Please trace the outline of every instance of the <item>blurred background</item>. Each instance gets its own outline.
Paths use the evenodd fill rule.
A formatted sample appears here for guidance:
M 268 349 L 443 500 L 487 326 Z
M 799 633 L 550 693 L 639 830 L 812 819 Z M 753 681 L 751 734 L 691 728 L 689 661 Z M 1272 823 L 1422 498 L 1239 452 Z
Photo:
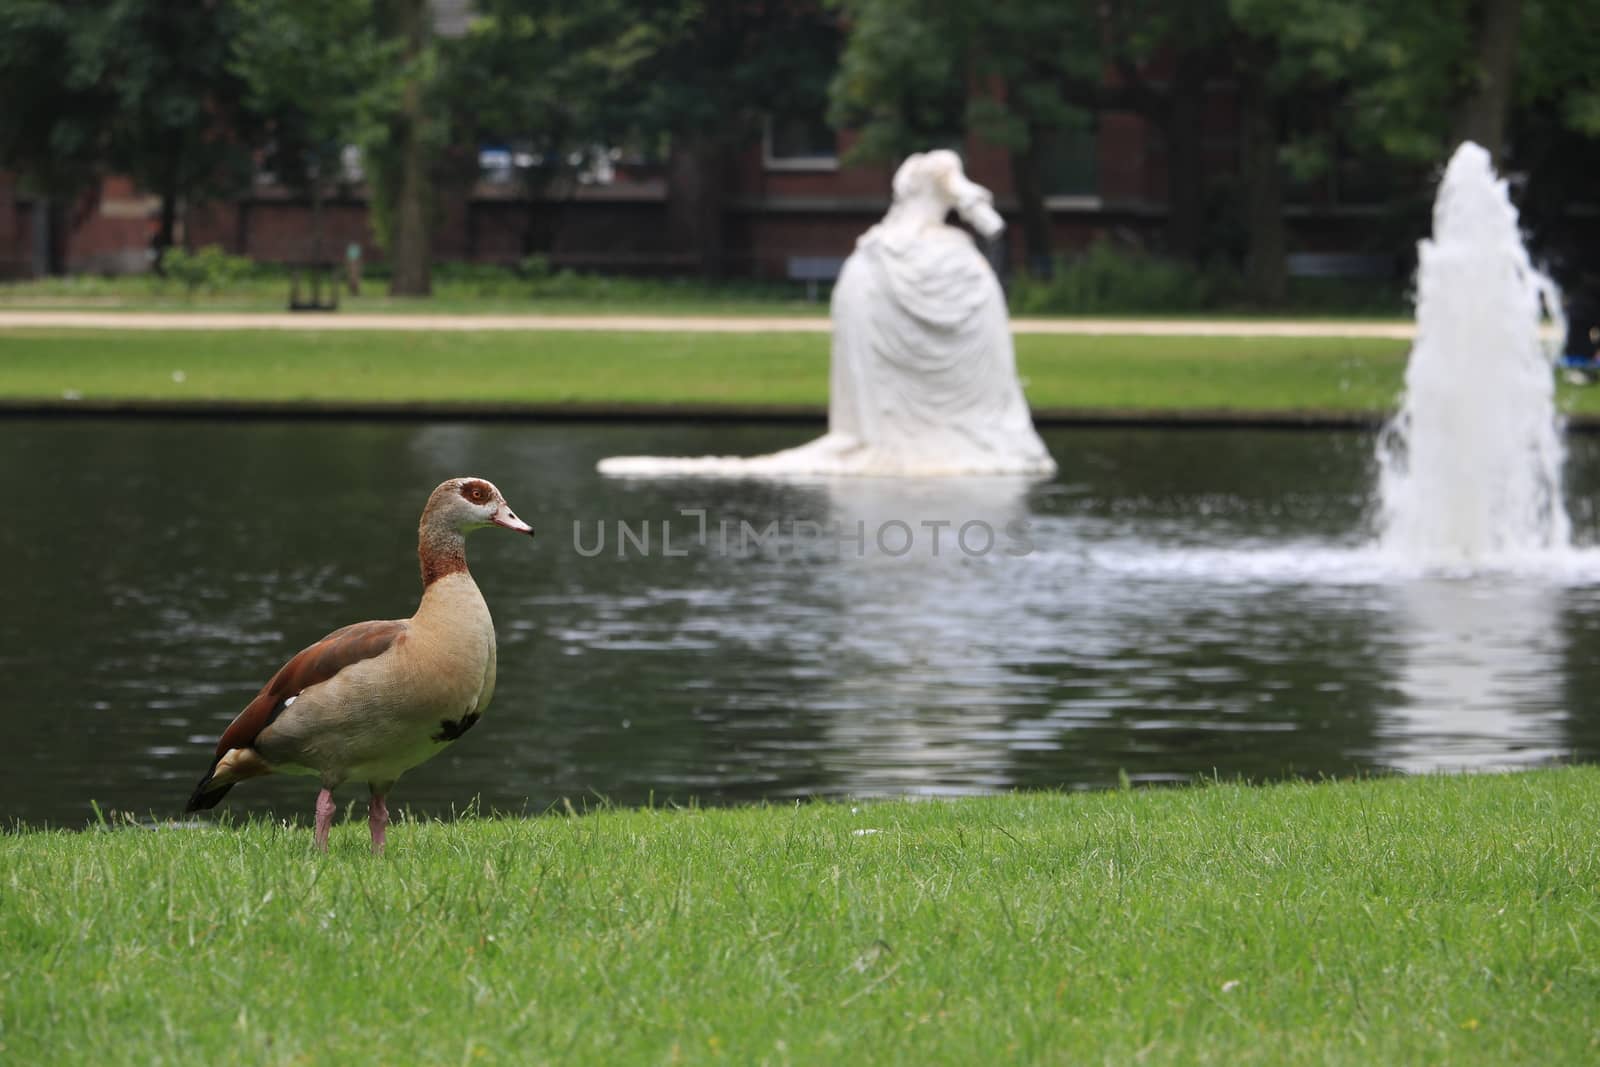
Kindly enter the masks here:
M 1440 166 L 1458 140 L 1483 143 L 1510 180 L 1536 255 L 1576 301 L 1591 300 L 1600 264 L 1600 0 L 676 0 L 78 0 L 0 0 L 0 279 L 153 273 L 195 287 L 319 270 L 363 294 L 422 297 L 442 278 L 515 292 L 579 292 L 596 277 L 692 280 L 737 291 L 824 293 L 857 236 L 886 210 L 893 166 L 912 150 L 955 147 L 1011 224 L 994 257 L 1020 313 L 1256 308 L 1338 313 L 1399 313 Z

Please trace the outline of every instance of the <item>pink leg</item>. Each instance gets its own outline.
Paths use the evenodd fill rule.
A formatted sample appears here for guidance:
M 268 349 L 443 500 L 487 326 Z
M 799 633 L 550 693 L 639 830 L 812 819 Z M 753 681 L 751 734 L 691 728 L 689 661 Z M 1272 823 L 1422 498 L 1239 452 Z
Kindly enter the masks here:
M 319 793 L 316 804 L 315 815 L 315 845 L 318 851 L 328 852 L 328 838 L 335 810 L 335 806 L 330 789 L 324 788 Z
M 374 855 L 381 855 L 384 850 L 386 838 L 386 828 L 389 819 L 384 796 L 374 790 L 369 801 L 369 827 L 372 842 L 371 847 Z

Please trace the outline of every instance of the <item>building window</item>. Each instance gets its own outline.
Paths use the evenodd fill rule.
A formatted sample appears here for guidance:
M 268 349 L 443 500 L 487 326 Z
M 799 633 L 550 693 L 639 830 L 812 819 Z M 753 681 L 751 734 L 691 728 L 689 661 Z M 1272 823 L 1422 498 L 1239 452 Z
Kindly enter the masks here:
M 1099 197 L 1097 147 L 1097 130 L 1090 120 L 1079 126 L 1055 128 L 1045 134 L 1040 147 L 1041 183 L 1047 200 L 1080 200 Z
M 763 163 L 769 170 L 836 170 L 838 166 L 837 136 L 821 114 L 768 116 L 765 124 L 763 140 Z

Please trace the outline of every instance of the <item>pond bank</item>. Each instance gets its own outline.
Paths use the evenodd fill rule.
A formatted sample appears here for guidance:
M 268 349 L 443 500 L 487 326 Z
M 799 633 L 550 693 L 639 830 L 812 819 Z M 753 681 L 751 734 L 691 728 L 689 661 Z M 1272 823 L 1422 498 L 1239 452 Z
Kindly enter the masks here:
M 520 314 L 342 313 L 326 314 L 130 311 L 33 311 L 0 309 L 0 329 L 35 328 L 123 330 L 196 330 L 514 332 L 580 331 L 607 332 L 689 332 L 749 334 L 832 332 L 830 319 L 820 316 L 665 314 Z M 1096 318 L 1016 318 L 1011 321 L 1013 333 L 1027 335 L 1194 337 L 1336 337 L 1410 340 L 1416 329 L 1409 321 L 1225 319 Z
M 527 404 L 483 402 L 425 403 L 421 402 L 170 400 L 61 398 L 17 399 L 0 398 L 0 417 L 70 418 L 75 417 L 114 417 L 158 419 L 318 419 L 364 421 L 405 421 L 420 420 L 493 422 L 754 423 L 826 426 L 827 410 L 818 406 L 729 404 L 721 405 L 618 403 Z M 1380 430 L 1391 416 L 1384 413 L 1306 410 L 1146 409 L 1034 408 L 1032 415 L 1037 427 L 1107 427 L 1193 429 Z M 1600 414 L 1574 414 L 1564 418 L 1567 433 L 1600 434 Z
M 640 415 L 730 412 L 738 418 L 819 414 L 828 405 L 829 343 L 826 333 L 535 331 L 514 332 L 27 329 L 0 331 L 0 399 L 37 410 L 59 406 L 221 405 L 214 410 L 320 408 L 347 413 L 374 405 L 421 414 L 467 415 L 473 412 Z M 1040 413 L 1163 415 L 1168 412 L 1324 412 L 1382 415 L 1395 409 L 1407 345 L 1393 339 L 1329 337 L 1198 337 L 1025 335 L 1017 337 L 1017 363 L 1029 402 Z
M 421 402 L 283 401 L 92 399 L 0 399 L 0 417 L 113 417 L 174 419 L 240 419 L 440 420 L 444 421 L 777 423 L 823 426 L 827 420 L 826 408 L 794 405 L 594 404 L 527 404 L 480 402 L 428 403 Z M 1387 417 L 1371 413 L 1328 411 L 1258 411 L 1035 408 L 1033 420 L 1040 427 L 1119 426 L 1150 428 L 1379 429 Z M 1600 431 L 1600 418 L 1579 416 L 1568 425 L 1576 432 Z
M 812 330 L 757 332 L 675 330 L 326 330 L 322 329 L 0 329 L 0 415 L 61 413 L 366 418 L 663 420 L 820 422 L 828 402 L 829 344 L 826 333 Z M 1253 336 L 1060 333 L 1020 333 L 1016 339 L 1018 372 L 1038 423 L 1054 425 L 1376 428 L 1397 409 L 1409 346 L 1404 340 L 1386 337 L 1263 334 Z M 1575 429 L 1590 430 L 1600 415 L 1600 390 L 1559 381 L 1558 406 Z M 1260 323 L 1263 331 L 1316 324 Z
M 1587 767 L 1498 775 L 996 796 L 948 801 L 807 804 L 715 810 L 599 810 L 580 816 L 397 823 L 385 859 L 367 856 L 360 811 L 336 829 L 330 856 L 312 854 L 307 829 L 264 820 L 237 827 L 98 833 L 24 832 L 0 836 L 7 906 L 0 910 L 0 1053 L 14 1062 L 600 1062 L 969 1063 L 984 1060 L 1178 1063 L 1581 1062 L 1592 1057 L 1600 1022 L 1600 853 L 1593 847 L 1600 770 Z

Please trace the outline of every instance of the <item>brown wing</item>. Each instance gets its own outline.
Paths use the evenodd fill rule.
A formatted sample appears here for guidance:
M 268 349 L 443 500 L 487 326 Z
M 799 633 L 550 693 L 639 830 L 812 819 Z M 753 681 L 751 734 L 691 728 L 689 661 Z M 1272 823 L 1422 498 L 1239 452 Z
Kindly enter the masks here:
M 251 747 L 262 730 L 274 720 L 288 701 L 310 687 L 330 679 L 346 667 L 384 653 L 408 627 L 408 623 L 399 619 L 352 624 L 336 631 L 292 657 L 272 678 L 221 735 L 214 758 L 218 759 L 230 749 Z
M 213 806 L 232 783 L 213 779 L 219 762 L 229 750 L 251 748 L 260 733 L 281 713 L 288 701 L 313 686 L 331 679 L 347 666 L 384 654 L 406 631 L 409 624 L 401 619 L 358 623 L 340 629 L 298 653 L 281 668 L 223 732 L 216 748 L 211 766 L 191 797 L 189 810 Z

